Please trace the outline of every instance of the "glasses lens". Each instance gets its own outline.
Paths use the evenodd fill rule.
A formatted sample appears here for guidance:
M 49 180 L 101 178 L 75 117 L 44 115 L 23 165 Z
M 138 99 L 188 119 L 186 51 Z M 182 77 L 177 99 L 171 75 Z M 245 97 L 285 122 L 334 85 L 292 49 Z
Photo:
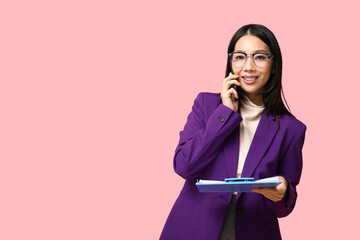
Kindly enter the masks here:
M 244 63 L 246 59 L 246 55 L 242 53 L 233 53 L 231 59 L 232 64 L 237 67 L 241 67 Z
M 258 53 L 253 55 L 254 64 L 259 67 L 265 67 L 267 64 L 269 60 L 268 56 L 266 54 Z

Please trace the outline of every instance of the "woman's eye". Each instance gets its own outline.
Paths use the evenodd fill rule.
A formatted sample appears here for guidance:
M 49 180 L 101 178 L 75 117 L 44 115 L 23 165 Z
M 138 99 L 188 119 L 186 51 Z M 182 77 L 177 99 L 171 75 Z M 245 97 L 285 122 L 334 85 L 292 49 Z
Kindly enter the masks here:
M 238 55 L 240 56 L 235 56 L 235 59 L 238 60 L 243 60 L 244 58 L 244 56 Z
M 256 58 L 254 59 L 259 60 L 266 60 L 266 56 L 264 55 L 258 55 L 254 57 Z

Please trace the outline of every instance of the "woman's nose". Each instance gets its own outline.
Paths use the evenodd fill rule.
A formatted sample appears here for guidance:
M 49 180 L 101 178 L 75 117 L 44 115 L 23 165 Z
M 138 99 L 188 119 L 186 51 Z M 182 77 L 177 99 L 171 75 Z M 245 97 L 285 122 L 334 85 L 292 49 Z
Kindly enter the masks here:
M 255 70 L 255 66 L 252 59 L 252 56 L 248 56 L 246 59 L 245 64 L 244 62 L 243 70 L 248 71 L 253 71 Z

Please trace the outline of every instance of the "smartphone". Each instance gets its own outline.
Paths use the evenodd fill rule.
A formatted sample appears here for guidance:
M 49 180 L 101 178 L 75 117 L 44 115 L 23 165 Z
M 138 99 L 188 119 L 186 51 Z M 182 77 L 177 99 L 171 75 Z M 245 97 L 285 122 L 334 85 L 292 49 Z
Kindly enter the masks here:
M 235 91 L 239 90 L 237 89 L 237 85 L 236 84 L 232 84 L 234 85 L 231 85 L 231 88 L 235 89 Z M 232 70 L 231 72 L 233 74 L 234 74 Z
M 236 89 L 234 90 L 238 92 L 239 95 L 239 90 L 241 90 L 237 88 L 239 87 L 235 84 L 234 84 L 230 86 L 232 87 L 230 88 Z M 236 103 L 238 100 L 236 97 L 235 99 Z M 233 74 L 234 74 L 232 71 L 230 72 Z

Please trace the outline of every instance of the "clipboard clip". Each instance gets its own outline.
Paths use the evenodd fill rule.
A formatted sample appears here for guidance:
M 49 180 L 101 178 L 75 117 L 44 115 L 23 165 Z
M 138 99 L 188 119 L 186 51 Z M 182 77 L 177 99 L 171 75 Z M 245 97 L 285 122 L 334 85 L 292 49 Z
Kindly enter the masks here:
M 254 182 L 254 178 L 225 178 L 225 182 Z

